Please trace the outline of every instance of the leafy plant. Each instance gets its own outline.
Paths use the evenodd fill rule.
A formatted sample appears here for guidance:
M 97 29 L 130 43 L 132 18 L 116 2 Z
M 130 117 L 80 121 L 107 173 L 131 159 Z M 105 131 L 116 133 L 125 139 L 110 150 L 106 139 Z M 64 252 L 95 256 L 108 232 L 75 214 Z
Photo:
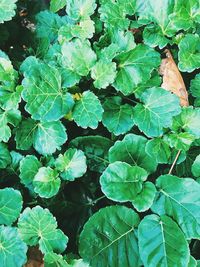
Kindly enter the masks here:
M 187 267 L 200 266 L 200 97 L 200 0 L 145 0 L 54 0 L 48 1 L 0 0 L 0 203 L 0 267 L 23 267 L 27 266 L 64 267 L 152 267 Z

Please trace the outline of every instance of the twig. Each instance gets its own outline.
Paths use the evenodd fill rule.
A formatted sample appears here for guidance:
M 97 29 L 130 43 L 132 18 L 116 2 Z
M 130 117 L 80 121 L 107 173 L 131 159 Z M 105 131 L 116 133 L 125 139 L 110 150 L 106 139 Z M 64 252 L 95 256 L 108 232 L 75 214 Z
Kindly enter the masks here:
M 178 151 L 174 160 L 168 174 L 171 174 L 176 163 L 181 152 L 181 150 L 178 150 Z

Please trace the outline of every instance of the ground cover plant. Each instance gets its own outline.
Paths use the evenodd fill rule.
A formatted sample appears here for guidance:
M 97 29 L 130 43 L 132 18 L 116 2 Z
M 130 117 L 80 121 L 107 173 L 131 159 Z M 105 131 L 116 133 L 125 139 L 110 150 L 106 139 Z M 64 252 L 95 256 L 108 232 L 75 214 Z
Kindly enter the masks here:
M 200 0 L 53 0 L 49 1 L 29 0 L 0 0 L 0 267 L 40 266 L 51 267 L 158 267 L 189 267 L 200 266 L 200 80 Z

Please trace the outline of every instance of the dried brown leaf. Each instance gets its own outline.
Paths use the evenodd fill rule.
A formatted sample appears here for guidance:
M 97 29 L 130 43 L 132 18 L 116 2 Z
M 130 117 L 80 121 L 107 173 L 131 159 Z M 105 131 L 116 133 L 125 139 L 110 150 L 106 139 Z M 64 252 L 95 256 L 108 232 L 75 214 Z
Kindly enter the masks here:
M 162 62 L 160 68 L 160 73 L 163 77 L 163 82 L 161 86 L 163 88 L 169 91 L 170 91 L 178 96 L 180 100 L 180 105 L 183 106 L 188 106 L 189 104 L 188 99 L 188 95 L 183 79 L 177 66 L 170 51 L 166 49 L 165 51 L 166 57 L 167 58 L 162 59 Z
M 28 256 L 28 260 L 27 263 L 23 266 L 26 267 L 44 267 L 43 259 L 43 255 L 39 249 L 37 248 L 39 247 L 31 247 L 30 249 L 29 247 L 27 258 Z

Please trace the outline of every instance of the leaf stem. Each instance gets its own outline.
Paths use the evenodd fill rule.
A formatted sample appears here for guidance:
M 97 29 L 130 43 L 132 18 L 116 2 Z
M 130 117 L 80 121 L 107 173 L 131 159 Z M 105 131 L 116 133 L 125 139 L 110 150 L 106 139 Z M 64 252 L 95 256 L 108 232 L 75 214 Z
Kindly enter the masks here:
M 178 150 L 178 151 L 174 160 L 168 174 L 171 174 L 176 163 L 181 152 L 181 150 Z

